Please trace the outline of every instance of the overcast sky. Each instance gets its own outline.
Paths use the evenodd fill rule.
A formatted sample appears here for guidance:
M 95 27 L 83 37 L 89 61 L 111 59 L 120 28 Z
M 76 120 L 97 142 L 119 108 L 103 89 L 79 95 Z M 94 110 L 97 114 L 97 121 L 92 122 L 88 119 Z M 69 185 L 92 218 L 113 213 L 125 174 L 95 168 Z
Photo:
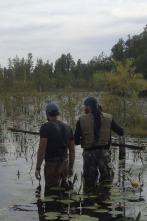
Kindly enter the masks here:
M 129 33 L 131 36 L 140 34 L 147 23 L 147 0 L 30 0 L 0 0 L 0 65 L 3 67 L 8 65 L 8 58 L 14 59 L 17 55 L 20 59 L 23 58 L 27 59 L 28 52 L 32 53 L 34 62 L 36 62 L 37 58 L 42 58 L 44 62 L 48 61 L 53 62 L 59 58 L 63 54 L 70 53 L 75 61 L 81 59 L 84 63 L 90 60 L 95 56 L 99 56 L 103 51 L 106 55 L 110 55 L 111 49 L 117 42 L 119 38 L 127 39 Z

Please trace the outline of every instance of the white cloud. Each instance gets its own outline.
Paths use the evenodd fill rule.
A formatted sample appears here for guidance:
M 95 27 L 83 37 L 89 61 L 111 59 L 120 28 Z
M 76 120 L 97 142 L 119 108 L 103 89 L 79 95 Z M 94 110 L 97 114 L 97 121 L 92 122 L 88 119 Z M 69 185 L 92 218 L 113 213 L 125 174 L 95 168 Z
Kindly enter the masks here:
M 124 19 L 135 18 L 133 19 L 139 18 L 143 18 L 147 17 L 147 3 L 143 2 L 139 1 L 141 2 L 137 2 L 136 4 L 132 4 L 120 5 L 116 7 L 112 8 L 111 12 L 112 16 L 114 16 L 118 18 Z
M 44 60 L 48 59 L 53 62 L 60 57 L 62 53 L 66 53 L 70 52 L 74 59 L 80 58 L 84 61 L 90 60 L 94 56 L 98 56 L 103 51 L 109 55 L 111 49 L 120 37 L 127 38 L 128 34 L 134 35 L 135 34 L 140 34 L 143 30 L 143 28 L 146 24 L 146 18 L 147 4 L 146 0 L 139 1 L 137 0 L 88 0 L 44 0 L 45 1 L 37 0 L 6 0 L 0 2 L 1 13 L 0 14 L 0 64 L 7 65 L 7 61 L 9 57 L 14 58 L 17 53 L 18 57 L 26 57 L 30 51 L 33 55 L 35 60 L 39 56 Z

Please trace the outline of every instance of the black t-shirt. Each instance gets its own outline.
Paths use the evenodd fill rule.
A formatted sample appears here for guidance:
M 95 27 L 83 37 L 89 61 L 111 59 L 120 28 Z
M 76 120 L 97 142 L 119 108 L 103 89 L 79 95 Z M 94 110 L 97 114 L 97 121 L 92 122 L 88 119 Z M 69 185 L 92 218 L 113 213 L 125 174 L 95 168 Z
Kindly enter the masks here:
M 46 138 L 48 139 L 46 151 L 45 157 L 45 161 L 47 162 L 49 158 L 68 155 L 67 154 L 67 150 L 69 145 L 69 141 L 70 141 L 74 139 L 73 134 L 73 132 L 70 126 L 59 120 L 52 120 L 42 125 L 40 129 L 40 138 Z

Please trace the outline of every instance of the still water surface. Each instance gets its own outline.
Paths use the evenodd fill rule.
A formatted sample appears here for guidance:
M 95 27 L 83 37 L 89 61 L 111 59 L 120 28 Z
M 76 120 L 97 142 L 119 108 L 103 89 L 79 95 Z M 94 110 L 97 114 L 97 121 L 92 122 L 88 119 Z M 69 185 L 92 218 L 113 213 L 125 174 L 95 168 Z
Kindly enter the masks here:
M 140 220 L 147 220 L 147 151 L 133 150 L 125 147 L 125 160 L 120 158 L 119 149 L 118 147 L 112 147 L 111 153 L 112 159 L 115 169 L 115 175 L 111 185 L 99 186 L 97 188 L 97 193 L 84 194 L 81 184 L 82 160 L 82 150 L 79 145 L 76 148 L 76 157 L 74 169 L 74 173 L 77 174 L 77 179 L 73 188 L 75 191 L 64 192 L 64 190 L 53 190 L 53 194 L 52 198 L 46 198 L 44 195 L 45 187 L 43 175 L 43 165 L 41 172 L 42 178 L 40 186 L 34 175 L 35 170 L 39 136 L 19 133 L 13 133 L 7 129 L 8 126 L 13 127 L 13 125 L 17 126 L 14 117 L 7 119 L 1 128 L 0 135 L 0 220 L 8 221 L 31 221 L 36 220 L 40 221 L 49 220 L 98 220 L 102 221 L 119 220 L 130 220 L 135 221 L 137 216 L 141 211 L 141 216 Z M 39 127 L 45 120 L 44 112 L 41 111 L 42 115 L 26 116 L 26 114 L 22 115 L 20 119 L 17 118 L 19 128 L 35 131 L 39 131 Z M 131 137 L 126 137 L 126 143 L 138 145 L 138 139 Z M 147 144 L 147 138 L 140 138 L 139 142 L 142 146 Z M 116 142 L 117 137 L 113 137 Z

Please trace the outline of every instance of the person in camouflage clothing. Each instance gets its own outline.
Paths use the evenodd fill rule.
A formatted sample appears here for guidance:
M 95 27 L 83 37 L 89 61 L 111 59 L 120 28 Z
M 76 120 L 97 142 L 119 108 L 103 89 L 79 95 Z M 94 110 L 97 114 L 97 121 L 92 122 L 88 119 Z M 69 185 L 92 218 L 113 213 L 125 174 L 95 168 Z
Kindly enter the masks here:
M 100 180 L 105 180 L 109 178 L 114 175 L 113 168 L 111 161 L 111 156 L 109 151 L 111 140 L 111 130 L 120 136 L 124 134 L 123 128 L 118 125 L 114 120 L 110 114 L 104 113 L 98 103 L 97 99 L 94 97 L 88 97 L 84 102 L 85 115 L 80 117 L 76 124 L 76 129 L 74 135 L 75 144 L 78 145 L 80 144 L 83 149 L 83 175 L 85 182 L 85 187 L 93 186 L 96 182 L 99 174 L 100 176 Z

